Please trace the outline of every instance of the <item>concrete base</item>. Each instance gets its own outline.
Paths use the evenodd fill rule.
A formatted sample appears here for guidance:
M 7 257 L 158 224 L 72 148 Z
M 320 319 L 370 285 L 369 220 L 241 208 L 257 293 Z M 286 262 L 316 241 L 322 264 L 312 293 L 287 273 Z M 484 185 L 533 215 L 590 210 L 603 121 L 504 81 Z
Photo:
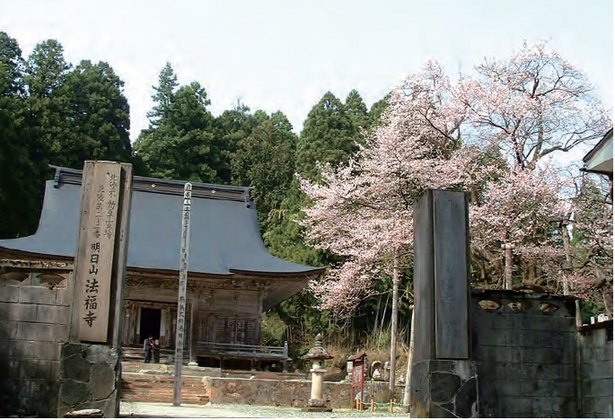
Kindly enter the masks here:
M 313 399 L 315 398 L 308 400 L 308 405 L 302 409 L 302 411 L 311 412 L 331 412 L 332 408 L 328 407 L 325 400 L 323 399 Z
M 312 407 L 311 406 L 307 406 L 302 409 L 302 411 L 307 412 L 332 412 L 333 410 L 332 408 L 324 407 L 320 407 L 316 406 Z

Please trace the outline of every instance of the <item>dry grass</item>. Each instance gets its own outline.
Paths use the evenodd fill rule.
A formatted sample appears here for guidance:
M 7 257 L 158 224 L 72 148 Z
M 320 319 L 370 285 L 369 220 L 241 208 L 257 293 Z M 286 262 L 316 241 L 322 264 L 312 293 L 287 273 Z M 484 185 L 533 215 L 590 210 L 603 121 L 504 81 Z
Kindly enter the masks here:
M 325 380 L 333 381 L 346 379 L 346 364 L 348 357 L 365 352 L 370 365 L 375 361 L 379 361 L 383 364 L 390 359 L 390 348 L 376 347 L 364 347 L 357 349 L 351 349 L 334 345 L 325 347 L 334 358 L 326 362 L 327 370 L 325 376 Z M 396 363 L 396 377 L 399 378 L 403 376 L 405 377 L 408 357 L 408 347 L 402 344 L 398 344 Z

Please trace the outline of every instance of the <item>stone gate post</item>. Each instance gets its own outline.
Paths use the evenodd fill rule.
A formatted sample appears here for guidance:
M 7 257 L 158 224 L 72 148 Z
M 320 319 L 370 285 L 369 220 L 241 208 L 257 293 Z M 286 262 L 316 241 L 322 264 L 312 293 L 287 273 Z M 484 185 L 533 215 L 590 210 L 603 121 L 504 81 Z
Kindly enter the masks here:
M 91 416 L 119 417 L 121 373 L 121 338 L 123 294 L 125 280 L 132 179 L 132 165 L 105 161 L 86 161 L 84 165 L 78 242 L 72 278 L 69 284 L 73 292 L 69 342 L 62 344 L 60 360 L 60 386 L 57 411 L 58 417 L 73 417 L 86 414 L 82 410 L 87 410 Z
M 446 190 L 428 190 L 414 203 L 414 232 L 415 236 L 414 285 L 416 326 L 411 383 L 411 395 L 410 409 L 411 417 L 478 417 L 478 390 L 475 364 L 470 359 L 469 301 L 470 297 L 469 271 L 470 263 L 469 240 L 468 203 L 465 193 Z

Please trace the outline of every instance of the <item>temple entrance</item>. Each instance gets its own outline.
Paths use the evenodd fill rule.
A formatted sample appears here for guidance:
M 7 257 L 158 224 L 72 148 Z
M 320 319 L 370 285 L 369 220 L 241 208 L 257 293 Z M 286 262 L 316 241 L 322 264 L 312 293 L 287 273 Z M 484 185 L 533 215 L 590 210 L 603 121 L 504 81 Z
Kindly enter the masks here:
M 147 308 L 141 308 L 140 327 L 140 332 L 141 342 L 147 338 L 151 335 L 155 338 L 160 338 L 161 314 L 161 309 Z

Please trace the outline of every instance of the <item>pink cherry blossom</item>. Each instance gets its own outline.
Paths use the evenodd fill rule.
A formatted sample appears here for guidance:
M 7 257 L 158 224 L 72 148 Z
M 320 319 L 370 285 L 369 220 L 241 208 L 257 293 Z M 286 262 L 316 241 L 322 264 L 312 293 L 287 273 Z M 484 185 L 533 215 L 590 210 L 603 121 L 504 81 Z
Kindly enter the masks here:
M 339 256 L 341 262 L 329 269 L 327 276 L 309 285 L 324 307 L 349 315 L 363 297 L 370 296 L 373 279 L 391 275 L 393 256 L 403 254 L 412 260 L 413 228 L 413 202 L 427 189 L 456 189 L 470 192 L 471 244 L 474 258 L 488 263 L 493 283 L 501 276 L 502 243 L 513 245 L 515 271 L 525 280 L 543 283 L 562 278 L 562 267 L 567 258 L 561 242 L 561 231 L 571 226 L 571 196 L 565 194 L 569 186 L 548 157 L 600 137 L 611 123 L 608 114 L 593 95 L 591 88 L 582 74 L 544 44 L 523 47 L 508 59 L 487 61 L 476 67 L 476 71 L 453 83 L 436 61 L 427 62 L 421 72 L 409 76 L 393 89 L 388 108 L 383 115 L 383 123 L 366 136 L 365 143 L 351 159 L 338 167 L 322 166 L 322 181 L 315 183 L 301 178 L 301 188 L 312 200 L 305 213 L 306 240 L 314 246 Z M 592 241 L 599 241 L 604 251 L 605 232 L 613 227 L 607 223 L 599 225 Z

